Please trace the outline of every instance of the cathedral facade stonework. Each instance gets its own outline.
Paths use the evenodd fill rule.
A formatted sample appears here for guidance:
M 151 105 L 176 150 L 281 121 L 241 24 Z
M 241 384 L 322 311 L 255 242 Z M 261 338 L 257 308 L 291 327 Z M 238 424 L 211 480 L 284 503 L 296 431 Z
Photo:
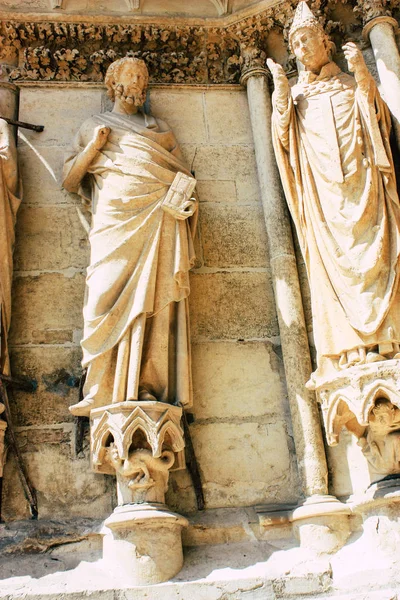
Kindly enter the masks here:
M 110 0 L 0 0 L 0 172 L 1 176 L 0 353 L 0 598 L 139 598 L 302 598 L 397 599 L 400 577 L 397 547 L 400 530 L 400 324 L 399 283 L 400 225 L 399 190 L 400 96 L 399 10 L 395 1 L 280 2 L 237 0 Z

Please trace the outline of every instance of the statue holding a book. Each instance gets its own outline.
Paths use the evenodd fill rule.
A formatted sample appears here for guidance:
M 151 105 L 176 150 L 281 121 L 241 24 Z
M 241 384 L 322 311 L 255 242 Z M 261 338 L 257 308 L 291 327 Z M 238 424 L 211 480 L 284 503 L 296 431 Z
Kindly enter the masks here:
M 196 182 L 186 167 L 174 134 L 165 122 L 143 112 L 149 75 L 143 60 L 127 57 L 114 62 L 107 71 L 105 82 L 114 106 L 112 111 L 93 116 L 84 122 L 76 136 L 74 153 L 66 160 L 63 185 L 68 191 L 80 194 L 92 214 L 89 235 L 91 254 L 87 275 L 84 312 L 83 365 L 87 370 L 83 400 L 69 408 L 74 415 L 86 416 L 95 408 L 123 401 L 155 401 L 190 406 L 192 391 L 188 312 L 189 272 L 194 263 L 193 238 L 196 224 L 197 208 L 193 193 Z

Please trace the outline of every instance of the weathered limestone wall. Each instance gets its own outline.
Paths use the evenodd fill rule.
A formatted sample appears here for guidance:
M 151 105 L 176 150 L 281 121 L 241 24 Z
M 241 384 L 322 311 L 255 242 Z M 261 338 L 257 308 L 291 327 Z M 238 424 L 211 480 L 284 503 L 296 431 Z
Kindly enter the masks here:
M 153 88 L 151 92 L 152 112 L 170 122 L 191 168 L 195 171 L 201 203 L 199 235 L 197 243 L 198 260 L 191 279 L 191 312 L 195 421 L 191 429 L 204 487 L 207 508 L 295 502 L 299 493 L 279 345 L 278 329 L 266 250 L 266 237 L 259 194 L 246 95 L 240 88 L 221 89 Z M 75 424 L 66 407 L 77 400 L 85 268 L 88 261 L 88 243 L 77 212 L 80 201 L 59 188 L 63 156 L 84 119 L 109 107 L 104 90 L 100 86 L 29 85 L 21 88 L 20 119 L 46 125 L 42 135 L 20 130 L 19 150 L 25 195 L 18 221 L 18 234 L 15 261 L 14 310 L 11 337 L 13 369 L 16 375 L 27 375 L 39 381 L 36 394 L 15 393 L 13 410 L 24 457 L 33 483 L 38 492 L 40 517 L 78 516 L 103 518 L 112 510 L 114 478 L 90 473 L 87 436 L 82 453 L 75 454 Z M 5 471 L 5 519 L 19 519 L 29 516 L 12 455 Z M 195 510 L 195 497 L 188 472 L 172 473 L 167 502 L 181 513 Z

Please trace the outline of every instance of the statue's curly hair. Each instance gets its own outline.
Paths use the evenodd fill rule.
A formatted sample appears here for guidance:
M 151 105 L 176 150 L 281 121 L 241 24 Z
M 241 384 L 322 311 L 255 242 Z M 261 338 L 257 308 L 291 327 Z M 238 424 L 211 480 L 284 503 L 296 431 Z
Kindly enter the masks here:
M 107 94 L 113 102 L 115 99 L 115 88 L 118 83 L 118 79 L 123 67 L 127 64 L 131 64 L 142 70 L 144 72 L 146 80 L 144 91 L 144 95 L 143 102 L 145 101 L 147 87 L 149 79 L 149 75 L 148 70 L 146 64 L 142 59 L 127 56 L 113 62 L 108 68 L 105 77 L 105 83 L 107 90 Z

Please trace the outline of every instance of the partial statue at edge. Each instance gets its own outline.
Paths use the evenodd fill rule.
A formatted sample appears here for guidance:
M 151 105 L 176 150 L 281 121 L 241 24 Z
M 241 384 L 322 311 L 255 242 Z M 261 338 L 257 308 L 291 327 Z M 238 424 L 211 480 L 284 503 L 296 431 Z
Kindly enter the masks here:
M 0 335 L 0 372 L 5 375 L 10 375 L 10 367 L 8 347 L 8 335 L 11 319 L 11 292 L 13 269 L 13 254 L 15 239 L 15 228 L 17 212 L 21 202 L 22 188 L 18 172 L 18 167 L 16 143 L 13 128 L 4 120 L 0 118 L 0 160 L 1 196 L 0 204 L 1 216 L 0 239 L 0 248 L 2 259 L 0 263 L 0 322 L 1 326 Z
M 342 47 L 353 77 L 341 71 L 331 57 L 334 46 L 305 2 L 299 2 L 289 35 L 289 44 L 298 61 L 304 65 L 296 84 L 291 89 L 281 66 L 268 59 L 268 65 L 274 78 L 273 109 L 273 138 L 275 151 L 285 193 L 295 225 L 308 273 L 311 295 L 315 343 L 317 351 L 317 368 L 308 384 L 316 388 L 339 372 L 355 366 L 399 358 L 400 328 L 399 274 L 400 232 L 400 210 L 389 138 L 391 124 L 389 110 L 381 98 L 375 82 L 365 64 L 362 54 L 352 41 Z
M 66 161 L 63 186 L 69 191 L 79 193 L 92 211 L 92 222 L 89 235 L 91 256 L 87 274 L 84 312 L 83 365 L 87 370 L 83 400 L 69 408 L 77 416 L 89 416 L 91 409 L 128 400 L 145 401 L 158 401 L 190 407 L 192 392 L 188 312 L 189 272 L 194 263 L 193 237 L 196 225 L 197 203 L 193 196 L 195 181 L 186 167 L 174 134 L 165 122 L 145 114 L 141 109 L 145 101 L 149 76 L 145 62 L 135 58 L 126 57 L 111 64 L 106 75 L 105 82 L 109 95 L 114 102 L 113 111 L 90 117 L 81 127 L 76 138 L 74 154 Z
M 10 376 L 10 363 L 8 345 L 8 335 L 11 319 L 11 294 L 13 271 L 13 255 L 15 240 L 15 228 L 17 212 L 21 202 L 22 192 L 22 187 L 19 175 L 15 134 L 13 127 L 9 126 L 5 120 L 0 117 L 0 248 L 1 255 L 0 268 L 0 374 Z M 0 479 L 3 475 L 3 470 L 5 459 L 5 451 L 4 438 L 7 425 L 5 420 L 0 416 Z M 3 103 L 3 97 L 0 97 L 0 106 L 3 115 L 7 110 L 7 102 Z M 3 405 L 3 396 L 0 396 L 0 415 L 6 410 L 5 402 Z M 7 90 L 14 97 L 14 93 Z M 0 90 L 1 95 L 5 90 Z

